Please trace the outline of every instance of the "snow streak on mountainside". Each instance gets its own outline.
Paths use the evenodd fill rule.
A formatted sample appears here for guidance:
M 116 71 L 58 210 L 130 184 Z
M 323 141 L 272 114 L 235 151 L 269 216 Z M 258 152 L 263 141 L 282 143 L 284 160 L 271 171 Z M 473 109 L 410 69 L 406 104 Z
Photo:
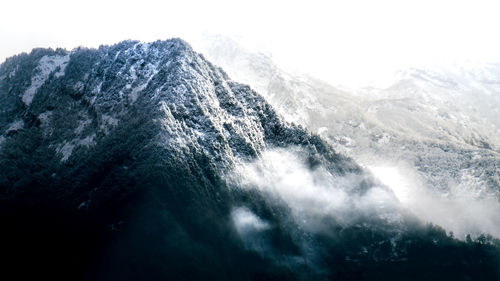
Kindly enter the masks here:
M 440 224 L 464 238 L 467 233 L 488 232 L 500 237 L 500 207 L 498 203 L 500 191 L 500 111 L 500 66 L 493 64 L 433 70 L 410 69 L 400 73 L 392 86 L 383 89 L 371 88 L 356 89 L 351 91 L 340 90 L 308 76 L 287 73 L 274 64 L 271 58 L 261 53 L 254 53 L 247 51 L 229 38 L 221 36 L 207 39 L 204 47 L 209 58 L 229 72 L 233 76 L 257 89 L 287 120 L 299 123 L 327 138 L 336 149 L 349 155 L 372 170 L 378 177 L 392 188 L 401 201 L 425 220 Z
M 48 277 L 59 280 L 377 280 L 399 280 L 402 273 L 411 274 L 409 280 L 429 279 L 428 274 L 437 279 L 468 280 L 472 277 L 494 279 L 498 276 L 499 242 L 490 236 L 471 237 L 465 242 L 457 240 L 441 228 L 421 221 L 398 200 L 397 195 L 351 159 L 338 153 L 323 139 L 300 126 L 287 122 L 255 91 L 230 79 L 224 71 L 209 62 L 179 38 L 149 43 L 127 41 L 97 49 L 79 48 L 71 51 L 40 49 L 8 59 L 0 68 L 0 216 L 3 226 L 0 236 L 0 258 L 5 274 L 17 274 L 18 279 L 26 279 L 33 273 L 39 278 Z M 307 122 L 320 117 L 305 115 Z M 352 126 L 338 120 L 337 126 Z M 292 99 L 290 105 L 302 107 Z M 303 82 L 292 83 L 300 88 Z M 309 114 L 313 107 L 303 111 Z

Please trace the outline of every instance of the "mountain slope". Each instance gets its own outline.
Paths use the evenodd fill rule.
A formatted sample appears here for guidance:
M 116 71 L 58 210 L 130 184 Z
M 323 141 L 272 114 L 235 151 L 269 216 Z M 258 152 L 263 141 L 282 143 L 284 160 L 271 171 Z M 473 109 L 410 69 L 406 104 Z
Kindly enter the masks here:
M 321 135 L 337 150 L 352 157 L 359 163 L 369 168 L 395 191 L 400 200 L 421 218 L 441 225 L 464 239 L 466 234 L 488 232 L 498 237 L 500 233 L 498 213 L 500 209 L 498 202 L 500 186 L 500 164 L 498 122 L 500 68 L 496 64 L 454 67 L 447 69 L 409 69 L 398 74 L 392 85 L 386 88 L 367 88 L 350 90 L 341 90 L 323 82 L 305 75 L 291 74 L 281 69 L 266 54 L 250 52 L 229 38 L 216 37 L 207 39 L 204 48 L 208 57 L 227 71 L 233 77 L 250 85 L 266 98 L 286 120 L 296 122 Z M 450 218 L 450 212 L 457 215 Z
M 284 121 L 264 99 L 247 86 L 235 82 L 179 38 L 149 43 L 127 41 L 97 49 L 53 50 L 40 49 L 8 59 L 0 68 L 0 172 L 0 212 L 4 231 L 0 234 L 2 262 L 6 274 L 17 274 L 18 279 L 49 276 L 53 279 L 108 280 L 168 279 L 183 280 L 258 280 L 356 279 L 361 276 L 374 281 L 380 269 L 395 280 L 399 273 L 390 270 L 396 262 L 403 269 L 418 272 L 419 265 L 424 264 L 441 275 L 463 280 L 474 274 L 490 277 L 496 274 L 497 252 L 492 239 L 467 244 L 455 240 L 438 227 L 426 226 L 402 209 L 391 192 L 377 182 L 351 159 L 338 154 L 325 141 L 298 126 Z M 428 262 L 423 256 L 439 253 L 444 249 L 455 249 L 459 252 L 442 268 L 443 255 Z M 277 189 L 283 181 L 300 192 L 298 197 L 288 197 L 290 189 Z M 332 209 L 319 215 L 314 207 L 318 202 Z M 302 174 L 312 173 L 310 181 L 301 181 Z M 331 207 L 339 196 L 346 199 L 336 207 Z M 290 168 L 280 175 L 280 169 L 291 164 Z M 457 267 L 464 259 L 469 266 Z M 459 268 L 450 274 L 449 268 Z

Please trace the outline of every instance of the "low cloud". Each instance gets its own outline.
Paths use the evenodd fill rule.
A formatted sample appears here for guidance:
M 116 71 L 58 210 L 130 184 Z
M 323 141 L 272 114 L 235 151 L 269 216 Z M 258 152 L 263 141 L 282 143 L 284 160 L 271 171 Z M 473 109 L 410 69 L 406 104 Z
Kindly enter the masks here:
M 252 212 L 247 208 L 243 207 L 239 207 L 232 210 L 231 216 L 237 231 L 240 235 L 244 235 L 255 232 L 259 232 L 264 230 L 269 229 L 270 225 L 266 222 L 261 219 Z
M 267 197 L 285 203 L 290 209 L 295 220 L 305 228 L 316 230 L 321 229 L 326 217 L 339 225 L 347 226 L 364 221 L 375 221 L 393 225 L 400 225 L 403 221 L 400 202 L 391 190 L 382 185 L 370 180 L 366 174 L 350 174 L 342 176 L 334 175 L 321 166 L 311 169 L 307 165 L 301 150 L 297 148 L 288 150 L 282 149 L 269 150 L 263 153 L 259 159 L 253 162 L 243 163 L 237 166 L 233 180 L 237 180 L 241 188 L 258 190 Z M 372 185 L 367 188 L 361 188 L 368 180 Z
M 453 232 L 457 238 L 464 239 L 467 234 L 474 236 L 486 233 L 500 238 L 500 204 L 494 194 L 485 194 L 477 191 L 484 190 L 484 188 L 477 188 L 475 183 L 464 181 L 460 184 L 452 184 L 445 194 L 434 189 L 430 186 L 427 186 L 419 174 L 414 171 L 411 167 L 403 165 L 396 166 L 390 165 L 381 165 L 379 166 L 370 166 L 369 169 L 379 180 L 393 190 L 398 199 L 404 207 L 408 209 L 423 221 L 430 222 L 439 225 L 449 231 Z
M 416 217 L 425 223 L 432 223 L 440 226 L 460 239 L 464 239 L 470 233 L 473 237 L 484 233 L 500 237 L 500 205 L 494 196 L 478 196 L 474 189 L 462 184 L 450 189 L 447 194 L 440 193 L 425 185 L 424 181 L 410 167 L 381 165 L 368 167 L 376 179 L 370 179 L 371 174 L 350 174 L 339 176 L 331 173 L 321 166 L 310 169 L 303 157 L 304 153 L 299 148 L 294 149 L 277 149 L 265 151 L 256 161 L 240 163 L 236 168 L 232 180 L 237 181 L 239 186 L 244 189 L 258 190 L 268 198 L 283 203 L 290 208 L 294 220 L 307 230 L 320 231 L 326 221 L 347 227 L 356 224 L 367 224 L 382 228 L 386 231 L 402 231 L 406 228 L 409 216 Z M 240 210 L 236 215 L 241 229 L 263 227 L 264 223 Z M 368 182 L 369 186 L 363 189 L 359 187 Z

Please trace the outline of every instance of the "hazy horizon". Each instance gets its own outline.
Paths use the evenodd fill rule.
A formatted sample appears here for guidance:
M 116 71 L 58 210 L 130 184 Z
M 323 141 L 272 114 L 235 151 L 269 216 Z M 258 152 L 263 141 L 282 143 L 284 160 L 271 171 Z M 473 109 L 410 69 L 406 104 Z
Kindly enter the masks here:
M 496 17 L 498 4 L 494 1 L 420 1 L 416 3 L 396 1 L 350 1 L 346 4 L 339 1 L 314 1 L 306 3 L 299 1 L 276 1 L 269 3 L 264 1 L 240 2 L 221 0 L 208 2 L 198 1 L 186 1 L 174 3 L 146 0 L 138 4 L 132 1 L 106 1 L 69 2 L 60 0 L 40 1 L 25 0 L 21 1 L 8 1 L 4 5 L 6 13 L 0 19 L 0 40 L 4 43 L 0 51 L 0 62 L 11 56 L 39 47 L 65 48 L 70 50 L 78 46 L 95 47 L 104 44 L 112 44 L 128 39 L 146 41 L 181 37 L 197 48 L 205 34 L 219 34 L 235 39 L 247 48 L 269 54 L 280 66 L 310 74 L 329 82 L 333 81 L 348 84 L 380 82 L 394 71 L 409 67 L 500 62 L 500 39 L 494 36 L 496 27 L 500 25 L 500 18 Z

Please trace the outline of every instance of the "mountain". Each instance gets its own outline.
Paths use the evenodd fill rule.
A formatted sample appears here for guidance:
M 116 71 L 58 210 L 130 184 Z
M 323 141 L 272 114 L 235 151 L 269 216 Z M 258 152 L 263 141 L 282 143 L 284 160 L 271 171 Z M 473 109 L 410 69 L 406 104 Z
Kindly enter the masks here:
M 485 235 L 464 242 L 455 239 L 441 228 L 421 221 L 402 206 L 393 193 L 353 160 L 336 152 L 325 140 L 300 126 L 286 121 L 258 94 L 248 86 L 232 81 L 223 70 L 209 62 L 179 38 L 149 43 L 127 41 L 96 49 L 78 48 L 71 51 L 39 49 L 7 59 L 0 67 L 0 213 L 2 224 L 0 239 L 2 274 L 18 279 L 39 278 L 82 280 L 365 280 L 399 280 L 404 273 L 412 273 L 408 280 L 435 279 L 468 280 L 472 277 L 495 279 L 499 262 L 498 241 Z

